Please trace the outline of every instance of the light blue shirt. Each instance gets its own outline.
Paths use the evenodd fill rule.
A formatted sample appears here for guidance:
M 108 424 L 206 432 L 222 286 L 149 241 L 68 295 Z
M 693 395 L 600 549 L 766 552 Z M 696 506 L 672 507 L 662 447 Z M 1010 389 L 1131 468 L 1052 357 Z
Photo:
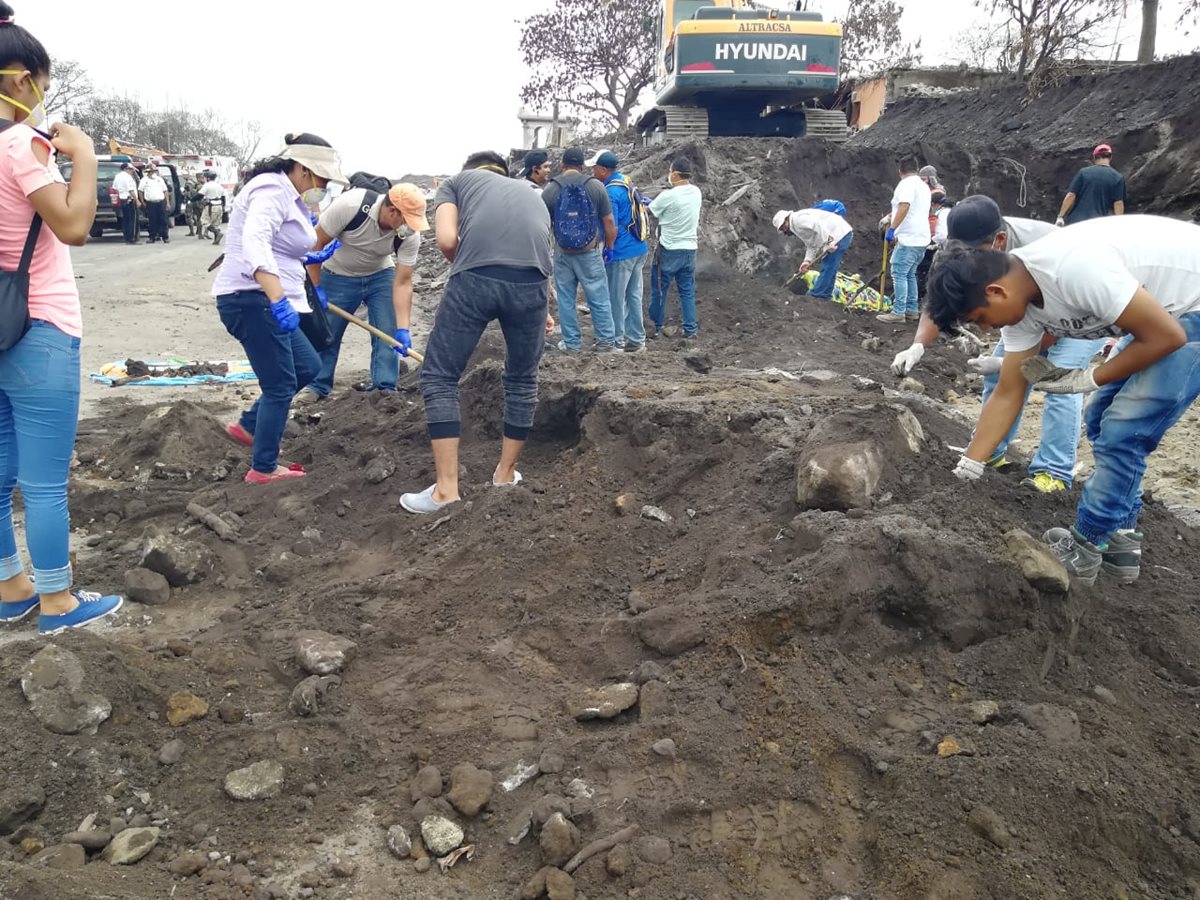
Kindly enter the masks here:
M 689 183 L 676 186 L 659 194 L 651 203 L 649 209 L 660 225 L 660 246 L 669 250 L 694 250 L 698 248 L 697 238 L 702 200 L 702 194 L 699 188 Z

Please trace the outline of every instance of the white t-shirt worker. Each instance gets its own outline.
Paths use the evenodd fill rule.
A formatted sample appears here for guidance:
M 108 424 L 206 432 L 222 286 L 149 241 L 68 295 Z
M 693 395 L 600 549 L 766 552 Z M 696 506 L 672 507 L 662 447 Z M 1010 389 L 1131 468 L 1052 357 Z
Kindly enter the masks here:
M 907 214 L 895 232 L 897 246 L 917 247 L 926 248 L 930 242 L 929 216 L 931 203 L 931 193 L 929 188 L 917 174 L 904 177 L 894 191 L 891 203 L 892 222 L 894 221 L 901 205 L 907 203 L 909 206 Z

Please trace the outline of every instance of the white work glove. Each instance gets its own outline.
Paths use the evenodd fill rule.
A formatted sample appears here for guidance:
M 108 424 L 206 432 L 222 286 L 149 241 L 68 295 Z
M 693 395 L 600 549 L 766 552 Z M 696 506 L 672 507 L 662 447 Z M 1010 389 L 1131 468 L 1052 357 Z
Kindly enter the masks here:
M 971 358 L 967 361 L 967 365 L 984 376 L 998 373 L 1001 369 L 1003 365 L 1003 357 L 989 355 Z
M 1098 386 L 1094 379 L 1094 369 L 1067 369 L 1056 366 L 1047 358 L 1039 356 L 1028 359 L 1022 363 L 1022 373 L 1033 388 L 1052 394 L 1086 394 L 1097 390 Z
M 1065 222 L 1064 217 L 1060 216 L 1056 218 L 1055 225 L 1058 227 L 1065 227 Z
M 895 375 L 902 376 L 906 375 L 914 369 L 922 359 L 925 352 L 924 344 L 914 342 L 908 349 L 897 354 L 891 366 L 891 370 Z
M 970 459 L 964 455 L 959 460 L 952 473 L 959 479 L 963 481 L 976 481 L 982 477 L 986 468 L 985 463 Z

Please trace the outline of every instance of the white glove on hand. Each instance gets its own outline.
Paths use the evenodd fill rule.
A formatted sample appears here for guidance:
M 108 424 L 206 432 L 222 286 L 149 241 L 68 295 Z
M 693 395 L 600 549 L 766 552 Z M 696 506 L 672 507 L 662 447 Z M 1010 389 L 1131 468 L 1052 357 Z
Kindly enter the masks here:
M 964 455 L 959 460 L 953 472 L 956 477 L 963 481 L 976 481 L 982 477 L 986 468 L 985 463 L 970 459 Z
M 1064 218 L 1060 216 L 1060 217 L 1056 218 L 1055 225 L 1058 227 L 1065 227 L 1065 222 Z
M 967 361 L 967 365 L 981 374 L 986 375 L 996 374 L 1000 371 L 1003 365 L 1003 357 L 987 355 L 972 358 Z
M 898 376 L 905 376 L 914 369 L 922 359 L 925 352 L 925 346 L 919 343 L 914 343 L 908 349 L 897 354 L 891 366 L 891 371 Z
M 1028 359 L 1022 365 L 1022 374 L 1034 388 L 1052 394 L 1084 394 L 1096 391 L 1098 387 L 1093 376 L 1094 369 L 1067 369 L 1055 366 L 1049 359 L 1039 356 Z

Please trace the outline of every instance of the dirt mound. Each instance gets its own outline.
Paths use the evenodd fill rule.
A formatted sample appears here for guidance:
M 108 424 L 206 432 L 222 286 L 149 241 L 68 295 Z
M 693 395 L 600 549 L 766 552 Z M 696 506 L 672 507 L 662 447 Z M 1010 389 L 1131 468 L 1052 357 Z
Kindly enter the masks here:
M 930 398 L 953 386 L 963 358 L 951 347 L 931 350 L 923 396 L 898 392 L 886 364 L 906 333 L 757 282 L 717 277 L 704 292 L 709 374 L 699 374 L 680 345 L 663 338 L 643 356 L 546 358 L 539 414 L 517 492 L 490 488 L 500 420 L 499 340 L 490 334 L 464 384 L 463 504 L 429 520 L 402 515 L 395 498 L 433 478 L 414 374 L 391 396 L 343 393 L 287 436 L 284 452 L 310 469 L 305 480 L 262 489 L 240 483 L 246 451 L 229 480 L 117 482 L 83 478 L 72 499 L 77 521 L 95 520 L 80 570 L 89 585 L 116 585 L 140 559 L 143 531 L 152 527 L 219 560 L 208 579 L 174 589 L 166 606 L 129 610 L 110 633 L 66 640 L 114 711 L 94 737 L 59 737 L 41 729 L 17 688 L 0 695 L 0 713 L 11 723 L 4 783 L 36 782 L 48 800 L 19 835 L 52 845 L 93 811 L 100 821 L 146 811 L 162 831 L 137 883 L 115 887 L 106 864 L 51 878 L 15 844 L 0 842 L 0 886 L 18 885 L 16 896 L 164 896 L 173 870 L 182 896 L 296 897 L 306 889 L 332 898 L 512 896 L 574 836 L 565 822 L 538 829 L 558 809 L 587 843 L 638 825 L 630 842 L 586 860 L 571 874 L 587 897 L 884 898 L 1187 896 L 1200 874 L 1200 799 L 1188 772 L 1200 641 L 1194 605 L 1198 536 L 1156 505 L 1148 507 L 1145 573 L 1135 592 L 1102 582 L 1064 595 L 1037 590 L 999 536 L 1019 526 L 1034 535 L 1071 517 L 1071 499 L 1021 495 L 1007 478 L 964 487 L 948 472 L 969 428 Z M 189 444 L 198 463 L 224 459 L 230 444 L 199 406 L 156 414 L 118 408 L 82 441 L 81 458 L 110 459 L 150 422 L 158 444 L 139 443 L 138 465 Z M 803 509 L 797 498 L 799 464 L 812 447 L 874 443 L 886 457 L 867 501 L 849 510 Z M 420 823 L 431 814 L 457 821 L 475 852 L 444 875 L 426 871 Z M 310 677 L 297 659 L 296 634 L 317 630 L 354 642 L 341 673 Z M 263 760 L 284 767 L 276 796 L 235 802 L 222 789 L 226 774 Z M 576 721 L 571 712 L 597 688 L 634 683 L 636 704 L 607 718 Z M 166 721 L 167 700 L 179 690 L 201 697 L 209 712 L 177 728 Z M 239 526 L 225 541 L 185 511 L 194 502 Z M 384 836 L 400 825 L 415 844 L 414 860 L 395 859 Z M 11 686 L 35 645 L 7 648 L 4 678 Z M 40 761 L 66 745 L 69 763 L 48 770 Z M 179 762 L 160 762 L 170 740 L 184 742 Z

